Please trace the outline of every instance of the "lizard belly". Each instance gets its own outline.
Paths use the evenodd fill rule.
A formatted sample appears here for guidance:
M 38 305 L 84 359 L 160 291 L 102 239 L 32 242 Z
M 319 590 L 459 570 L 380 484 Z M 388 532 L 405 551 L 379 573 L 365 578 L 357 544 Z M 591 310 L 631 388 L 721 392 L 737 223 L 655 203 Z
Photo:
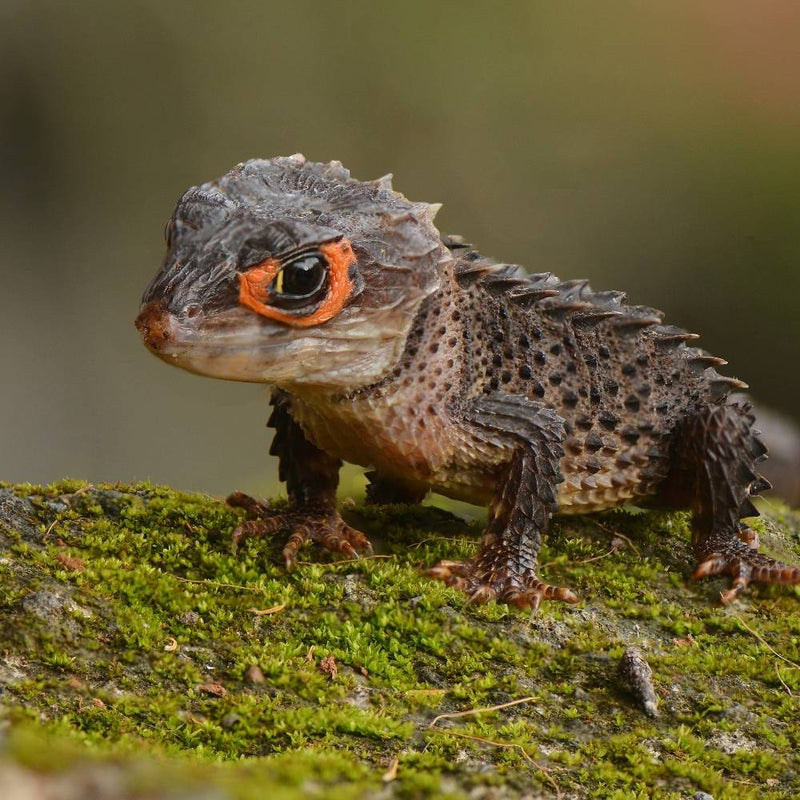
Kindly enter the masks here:
M 565 454 L 559 465 L 564 480 L 558 486 L 559 513 L 581 513 L 604 510 L 652 496 L 658 491 L 659 486 L 668 474 L 668 463 L 663 454 L 663 449 L 650 440 L 645 439 L 639 443 L 609 454 L 598 453 L 588 461 L 584 455 Z
M 450 457 L 452 443 L 445 434 L 445 423 L 439 415 L 411 405 L 397 404 L 373 404 L 368 401 L 333 404 L 317 407 L 305 401 L 293 400 L 292 413 L 310 440 L 319 448 L 348 462 L 375 469 L 402 482 L 430 485 L 436 484 L 436 476 Z
M 638 462 L 622 470 L 611 460 L 601 466 L 599 470 L 589 472 L 571 456 L 565 456 L 560 462 L 560 470 L 564 478 L 557 488 L 558 513 L 577 514 L 604 510 L 619 506 L 653 494 L 655 488 L 642 469 L 649 459 L 640 455 Z M 498 444 L 487 448 L 484 441 L 472 439 L 466 447 L 460 448 L 461 458 L 457 464 L 448 465 L 437 474 L 431 486 L 434 490 L 452 498 L 481 505 L 489 504 L 502 484 L 505 470 L 514 451 Z M 463 453 L 470 453 L 472 457 L 464 460 Z
M 567 456 L 560 463 L 561 472 L 565 479 L 558 487 L 558 496 L 559 513 L 582 513 L 604 510 L 625 504 L 640 495 L 639 488 L 638 471 L 619 472 L 610 466 L 593 474 L 586 472 L 574 472 L 574 461 Z
M 499 439 L 477 437 L 468 429 L 450 425 L 443 416 L 412 404 L 375 403 L 367 400 L 317 406 L 293 397 L 292 413 L 308 437 L 317 447 L 345 461 L 372 469 L 403 484 L 422 486 L 452 498 L 480 505 L 489 505 L 502 481 L 506 467 L 515 449 Z M 591 472 L 574 456 L 566 455 L 561 459 L 560 469 L 564 479 L 558 486 L 559 513 L 583 513 L 608 509 L 653 494 L 654 487 L 642 472 L 649 459 L 636 448 L 631 450 L 633 463 L 622 470 L 611 458 L 601 460 L 599 469 Z

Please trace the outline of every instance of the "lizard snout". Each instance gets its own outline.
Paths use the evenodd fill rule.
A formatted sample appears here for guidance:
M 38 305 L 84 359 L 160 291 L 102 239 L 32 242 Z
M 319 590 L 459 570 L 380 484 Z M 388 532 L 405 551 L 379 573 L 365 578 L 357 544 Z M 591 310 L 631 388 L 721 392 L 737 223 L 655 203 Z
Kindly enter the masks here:
M 142 306 L 135 322 L 136 327 L 141 333 L 148 349 L 157 354 L 168 344 L 173 337 L 175 329 L 175 317 L 165 309 L 161 301 L 155 300 L 149 302 Z

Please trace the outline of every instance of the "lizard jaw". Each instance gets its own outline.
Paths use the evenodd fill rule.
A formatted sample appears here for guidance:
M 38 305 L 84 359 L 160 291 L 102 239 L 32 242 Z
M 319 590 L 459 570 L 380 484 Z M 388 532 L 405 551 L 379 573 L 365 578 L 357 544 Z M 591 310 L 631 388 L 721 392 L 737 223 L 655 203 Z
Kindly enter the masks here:
M 379 380 L 400 358 L 412 316 L 405 309 L 399 314 L 380 315 L 378 320 L 367 318 L 356 308 L 344 310 L 334 324 L 300 330 L 276 324 L 240 307 L 212 313 L 174 314 L 158 299 L 143 304 L 135 323 L 151 353 L 168 363 L 199 375 L 234 381 L 271 384 L 288 389 L 306 387 L 339 391 L 347 390 Z
M 245 382 L 275 383 L 281 372 L 279 351 L 287 346 L 279 337 L 270 337 L 253 322 L 253 315 L 237 313 L 175 315 L 169 311 L 159 299 L 143 304 L 135 322 L 149 351 L 165 362 L 202 376 Z

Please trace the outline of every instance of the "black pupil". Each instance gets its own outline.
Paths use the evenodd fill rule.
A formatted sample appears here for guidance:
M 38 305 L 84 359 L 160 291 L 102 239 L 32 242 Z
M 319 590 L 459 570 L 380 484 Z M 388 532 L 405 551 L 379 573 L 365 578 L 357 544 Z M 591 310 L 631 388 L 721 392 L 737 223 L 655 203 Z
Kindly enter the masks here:
M 312 295 L 321 288 L 326 276 L 325 266 L 321 257 L 317 255 L 308 255 L 290 263 L 282 268 L 282 281 L 272 284 L 275 291 L 280 285 L 280 292 L 275 292 L 278 296 L 304 298 Z

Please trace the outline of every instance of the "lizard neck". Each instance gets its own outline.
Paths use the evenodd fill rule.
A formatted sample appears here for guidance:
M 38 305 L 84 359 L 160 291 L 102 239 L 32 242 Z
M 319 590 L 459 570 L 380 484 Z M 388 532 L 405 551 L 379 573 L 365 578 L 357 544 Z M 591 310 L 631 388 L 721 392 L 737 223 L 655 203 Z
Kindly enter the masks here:
M 292 414 L 314 444 L 332 455 L 362 466 L 375 468 L 390 475 L 398 474 L 422 483 L 431 482 L 436 472 L 450 459 L 455 440 L 450 433 L 452 409 L 464 387 L 463 365 L 464 329 L 455 277 L 451 272 L 445 274 L 438 291 L 422 303 L 409 332 L 403 352 L 396 364 L 381 381 L 343 393 L 326 392 L 304 387 L 293 387 L 289 392 Z

